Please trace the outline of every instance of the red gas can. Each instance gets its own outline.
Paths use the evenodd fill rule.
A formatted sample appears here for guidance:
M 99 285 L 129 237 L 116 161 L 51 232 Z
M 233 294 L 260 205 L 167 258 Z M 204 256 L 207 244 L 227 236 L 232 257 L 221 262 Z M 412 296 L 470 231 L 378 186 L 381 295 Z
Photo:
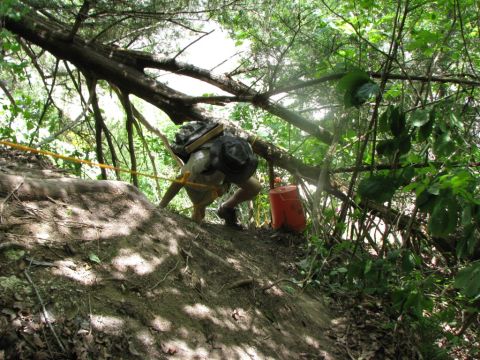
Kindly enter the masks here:
M 272 219 L 272 225 L 273 229 L 277 229 L 283 227 L 293 231 L 300 232 L 305 229 L 306 221 L 297 186 L 295 185 L 288 185 L 275 188 L 270 190 L 269 195 L 271 207 Z

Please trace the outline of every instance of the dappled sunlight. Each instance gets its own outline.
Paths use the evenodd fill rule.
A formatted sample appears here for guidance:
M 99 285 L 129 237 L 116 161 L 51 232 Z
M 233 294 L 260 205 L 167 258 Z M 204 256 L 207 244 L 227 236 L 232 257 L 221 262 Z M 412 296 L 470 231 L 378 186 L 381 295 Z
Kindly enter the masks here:
M 145 275 L 154 272 L 157 267 L 165 260 L 166 256 L 160 258 L 153 256 L 148 260 L 138 253 L 134 252 L 130 249 L 122 249 L 118 252 L 121 254 L 112 259 L 112 264 L 115 269 L 121 272 L 126 272 L 130 269 L 134 271 L 137 275 Z
M 138 340 L 146 347 L 151 347 L 155 345 L 156 341 L 155 339 L 148 330 L 141 330 L 143 331 L 139 331 L 136 335 L 137 340 Z
M 161 332 L 166 332 L 171 330 L 172 328 L 172 322 L 158 315 L 156 315 L 152 321 L 150 323 L 151 327 L 155 330 Z
M 52 232 L 45 230 L 41 230 L 36 232 L 36 237 L 38 245 L 39 244 L 43 244 L 52 239 L 50 233 Z
M 76 281 L 84 285 L 93 285 L 102 279 L 94 272 L 89 264 L 85 263 L 75 263 L 75 261 L 71 259 L 66 259 L 64 260 L 59 260 L 54 263 L 57 267 L 52 268 L 52 274 L 66 277 Z
M 172 351 L 173 359 L 210 359 L 210 352 L 207 348 L 203 347 L 197 347 L 199 348 L 192 347 L 185 341 L 178 339 L 174 339 L 164 342 L 164 348 Z
M 184 306 L 184 311 L 190 316 L 201 319 L 205 319 L 210 317 L 210 315 L 211 309 L 203 304 L 198 304 L 198 303 L 194 305 L 193 306 L 189 305 Z
M 231 257 L 227 257 L 226 259 L 227 263 L 228 263 L 237 271 L 242 271 L 243 268 L 239 260 Z
M 250 330 L 249 325 L 252 319 L 248 312 L 240 308 L 235 309 L 227 307 L 213 310 L 202 304 L 196 304 L 192 306 L 188 305 L 184 307 L 184 311 L 191 317 L 199 319 L 208 320 L 213 324 L 217 326 L 231 331 L 246 330 Z
M 308 335 L 306 335 L 305 334 L 304 339 L 307 344 L 316 348 L 320 348 L 320 344 L 318 340 Z
M 175 237 L 171 236 L 173 237 L 169 237 L 168 242 L 168 246 L 169 252 L 173 255 L 178 255 L 179 253 L 178 246 L 179 248 L 178 242 Z
M 92 326 L 95 330 L 103 332 L 110 335 L 120 335 L 125 324 L 124 320 L 118 317 L 109 316 L 103 315 L 99 315 L 91 314 L 90 317 L 90 321 Z

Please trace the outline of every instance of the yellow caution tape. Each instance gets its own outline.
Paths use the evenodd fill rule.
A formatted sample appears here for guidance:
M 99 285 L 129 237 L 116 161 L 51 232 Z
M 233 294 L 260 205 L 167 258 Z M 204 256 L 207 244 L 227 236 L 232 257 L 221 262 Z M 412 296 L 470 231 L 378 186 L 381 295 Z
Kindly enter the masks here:
M 61 159 L 73 162 L 80 163 L 101 168 L 143 176 L 151 178 L 164 180 L 172 182 L 180 183 L 185 186 L 189 186 L 195 188 L 201 188 L 210 189 L 217 192 L 217 187 L 209 185 L 191 182 L 187 181 L 189 173 L 184 175 L 179 179 L 175 179 L 153 175 L 146 173 L 116 167 L 106 164 L 92 162 L 88 160 L 84 160 L 55 153 L 49 151 L 32 148 L 27 146 L 7 141 L 0 140 L 0 144 L 14 148 L 20 150 L 50 156 Z

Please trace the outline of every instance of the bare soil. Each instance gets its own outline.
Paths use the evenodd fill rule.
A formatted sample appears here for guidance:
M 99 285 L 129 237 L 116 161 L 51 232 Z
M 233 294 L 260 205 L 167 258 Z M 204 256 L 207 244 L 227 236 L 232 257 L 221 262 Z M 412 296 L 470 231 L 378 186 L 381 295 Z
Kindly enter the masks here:
M 278 234 L 268 230 L 238 231 L 216 224 L 197 225 L 188 218 L 157 208 L 133 186 L 121 182 L 79 180 L 55 168 L 43 158 L 13 151 L 0 150 L 0 359 L 301 359 L 345 359 L 358 358 L 357 354 L 371 354 L 362 358 L 395 358 L 378 339 L 387 335 L 367 328 L 362 334 L 368 341 L 358 341 L 357 331 L 349 331 L 351 323 L 357 326 L 348 311 L 340 312 L 334 300 L 304 291 L 290 281 L 298 276 L 295 263 L 301 259 L 304 240 L 301 236 Z M 372 323 L 375 314 L 361 320 Z

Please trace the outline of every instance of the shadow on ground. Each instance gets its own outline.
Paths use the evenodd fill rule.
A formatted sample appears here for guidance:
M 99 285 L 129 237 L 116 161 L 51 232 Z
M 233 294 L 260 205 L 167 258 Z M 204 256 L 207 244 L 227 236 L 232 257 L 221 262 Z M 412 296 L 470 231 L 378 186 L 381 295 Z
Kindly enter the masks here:
M 84 181 L 67 177 L 39 158 L 12 153 L 2 153 L 0 160 L 0 212 L 0 359 L 136 359 L 344 359 L 346 354 L 326 335 L 333 325 L 322 300 L 303 292 L 290 281 L 295 275 L 295 263 L 299 246 L 288 242 L 268 231 L 237 231 L 213 224 L 197 225 L 187 218 L 156 208 L 140 193 L 130 185 L 114 182 Z

